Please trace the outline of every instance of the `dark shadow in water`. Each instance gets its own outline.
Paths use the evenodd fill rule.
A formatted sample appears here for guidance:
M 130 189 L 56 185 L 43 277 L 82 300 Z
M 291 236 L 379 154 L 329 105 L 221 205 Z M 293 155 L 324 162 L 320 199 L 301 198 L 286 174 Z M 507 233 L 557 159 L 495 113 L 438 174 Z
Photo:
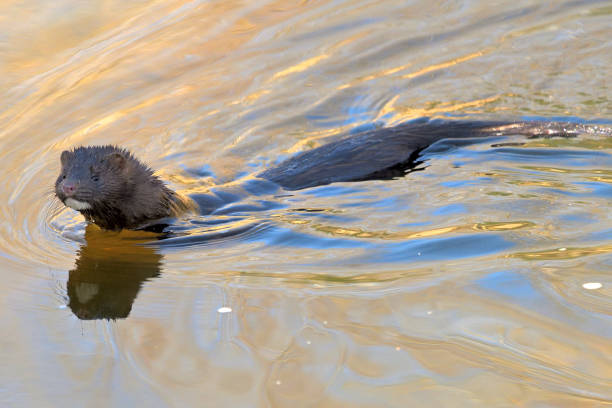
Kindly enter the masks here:
M 75 269 L 70 270 L 67 285 L 68 305 L 75 316 L 82 320 L 106 319 L 110 320 L 123 319 L 129 316 L 134 302 L 144 282 L 160 276 L 163 256 L 160 252 L 161 248 L 177 248 L 185 246 L 218 245 L 237 239 L 244 240 L 255 239 L 258 234 L 267 229 L 267 223 L 253 222 L 237 217 L 217 221 L 203 222 L 192 221 L 183 232 L 178 226 L 172 226 L 167 230 L 168 224 L 157 224 L 146 230 L 113 232 L 103 230 L 91 224 L 87 226 L 85 236 L 86 243 L 78 250 Z
M 421 160 L 421 153 L 423 149 L 418 149 L 411 153 L 408 159 L 404 161 L 381 170 L 375 171 L 363 177 L 357 178 L 349 181 L 355 182 L 359 181 L 378 180 L 391 180 L 403 177 L 412 172 L 421 171 L 425 170 L 425 167 L 418 167 L 426 162 L 425 160 Z
M 150 241 L 153 234 L 142 232 L 109 233 L 89 224 L 86 230 L 85 238 L 87 243 L 80 248 L 75 268 L 69 272 L 67 287 L 69 301 L 68 305 L 76 317 L 82 320 L 105 319 L 112 320 L 125 318 L 130 314 L 133 304 L 144 281 L 160 276 L 162 256 L 157 249 L 143 244 Z

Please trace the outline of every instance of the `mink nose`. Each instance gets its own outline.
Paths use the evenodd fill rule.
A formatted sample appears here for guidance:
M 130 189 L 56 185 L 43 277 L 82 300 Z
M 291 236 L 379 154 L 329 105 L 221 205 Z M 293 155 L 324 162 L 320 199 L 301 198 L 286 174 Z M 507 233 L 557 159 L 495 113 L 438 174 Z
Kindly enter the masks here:
M 72 182 L 66 182 L 62 183 L 62 190 L 66 196 L 70 197 L 71 196 L 75 194 L 76 190 L 76 184 Z

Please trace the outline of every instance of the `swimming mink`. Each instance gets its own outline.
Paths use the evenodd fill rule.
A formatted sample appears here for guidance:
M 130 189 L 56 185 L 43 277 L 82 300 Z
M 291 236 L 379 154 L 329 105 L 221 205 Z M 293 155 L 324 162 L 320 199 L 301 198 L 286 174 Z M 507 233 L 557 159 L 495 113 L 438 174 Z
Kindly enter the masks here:
M 387 178 L 397 175 L 397 169 L 404 171 L 422 149 L 441 139 L 485 137 L 508 135 L 543 136 L 570 136 L 601 129 L 588 125 L 557 122 L 508 122 L 452 121 L 421 119 L 392 127 L 368 130 L 296 155 L 276 166 L 261 173 L 257 176 L 271 181 L 288 190 L 300 189 L 337 182 Z M 61 172 L 55 184 L 55 194 L 65 205 L 82 213 L 87 220 L 103 228 L 112 230 L 141 228 L 162 218 L 177 216 L 194 207 L 194 203 L 171 190 L 146 166 L 125 149 L 109 145 L 81 147 L 61 153 Z

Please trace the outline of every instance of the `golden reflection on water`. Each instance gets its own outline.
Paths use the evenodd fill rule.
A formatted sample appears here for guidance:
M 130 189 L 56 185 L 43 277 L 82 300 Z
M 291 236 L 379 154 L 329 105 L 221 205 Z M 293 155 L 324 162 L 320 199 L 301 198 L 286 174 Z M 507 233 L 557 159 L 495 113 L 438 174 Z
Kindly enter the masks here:
M 522 166 L 520 167 L 529 170 L 533 170 L 541 172 L 561 173 L 568 174 L 566 173 L 577 174 L 599 174 L 612 175 L 612 170 L 604 169 L 574 169 L 556 168 L 550 167 L 528 166 Z
M 490 97 L 466 102 L 462 101 L 450 101 L 446 102 L 440 101 L 433 101 L 427 102 L 425 108 L 415 108 L 399 107 L 394 110 L 394 114 L 392 120 L 397 123 L 422 117 L 434 117 L 440 113 L 455 112 L 460 112 L 472 109 L 473 108 L 482 108 L 490 104 L 492 104 L 508 95 L 498 95 Z M 387 109 L 387 113 L 393 110 L 389 106 Z
M 610 8 L 597 2 L 500 4 L 484 2 L 193 1 L 183 0 L 131 1 L 8 1 L 0 3 L 0 166 L 0 235 L 1 319 L 4 326 L 0 400 L 20 406 L 124 406 L 137 399 L 145 406 L 568 406 L 600 406 L 612 402 L 610 360 L 609 198 L 611 137 L 592 133 L 572 139 L 503 140 L 516 143 L 515 156 L 500 158 L 500 149 L 484 143 L 428 156 L 424 171 L 397 180 L 328 186 L 310 191 L 255 197 L 248 203 L 270 200 L 282 206 L 277 209 L 187 220 L 206 223 L 197 246 L 158 245 L 158 235 L 138 232 L 109 233 L 84 224 L 81 216 L 52 199 L 51 187 L 58 172 L 60 151 L 77 144 L 116 143 L 130 148 L 181 193 L 210 193 L 214 187 L 241 195 L 258 172 L 290 154 L 316 147 L 361 125 L 395 123 L 422 116 L 500 117 L 559 116 L 609 119 Z M 399 243 L 471 236 L 484 237 L 472 244 L 475 255 L 421 261 L 387 260 L 378 251 Z M 566 153 L 583 153 L 585 162 L 562 161 L 539 152 Z M 222 232 L 266 224 L 265 228 L 227 238 Z M 507 245 L 488 253 L 478 252 L 491 239 Z
M 600 246 L 577 248 L 568 247 L 570 248 L 563 247 L 552 250 L 547 250 L 528 252 L 522 252 L 513 254 L 510 256 L 528 260 L 534 260 L 539 259 L 543 260 L 570 259 L 599 254 L 604 254 L 612 252 L 612 245 L 604 245 Z
M 529 142 L 525 144 L 525 147 L 578 147 L 586 149 L 597 150 L 608 149 L 612 148 L 612 140 L 608 137 L 588 138 L 590 137 L 582 137 L 578 139 L 568 138 L 562 138 L 540 139 Z
M 467 55 L 442 63 L 429 66 L 403 76 L 404 79 L 411 79 L 434 71 L 442 69 L 451 67 L 469 60 L 480 57 L 493 50 L 492 49 L 484 50 L 480 51 Z
M 362 229 L 349 228 L 315 223 L 311 223 L 307 220 L 300 220 L 281 218 L 282 221 L 297 225 L 309 224 L 313 230 L 334 236 L 346 236 L 354 238 L 393 240 L 403 241 L 406 240 L 431 237 L 447 235 L 454 233 L 477 231 L 508 231 L 532 227 L 536 225 L 531 222 L 519 221 L 497 222 L 488 222 L 465 225 L 451 226 L 415 232 L 402 232 L 402 233 L 382 231 L 370 231 Z
M 278 72 L 274 74 L 273 79 L 281 78 L 287 76 L 291 74 L 298 73 L 304 71 L 329 57 L 329 55 L 325 54 L 321 54 L 321 55 L 310 58 L 284 70 Z

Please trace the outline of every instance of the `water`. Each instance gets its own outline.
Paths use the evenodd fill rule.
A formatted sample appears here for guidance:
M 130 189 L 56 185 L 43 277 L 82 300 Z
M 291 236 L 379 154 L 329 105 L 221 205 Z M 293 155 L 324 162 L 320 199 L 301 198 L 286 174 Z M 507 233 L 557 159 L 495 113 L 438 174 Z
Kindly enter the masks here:
M 605 135 L 587 134 L 575 139 L 492 138 L 472 144 L 437 144 L 423 153 L 423 169 L 394 180 L 342 183 L 291 192 L 246 189 L 255 174 L 292 155 L 359 128 L 395 124 L 422 116 L 486 119 L 539 117 L 610 123 L 612 112 L 609 84 L 612 49 L 610 1 L 537 2 L 377 1 L 230 2 L 224 1 L 25 1 L 0 4 L 0 184 L 1 317 L 5 334 L 0 342 L 0 400 L 3 406 L 158 406 L 601 406 L 612 402 L 611 254 L 612 144 Z M 61 151 L 74 145 L 102 143 L 125 145 L 153 167 L 171 187 L 185 194 L 204 194 L 213 189 L 237 194 L 238 201 L 210 216 L 181 219 L 174 226 L 177 236 L 161 241 L 151 232 L 108 233 L 86 226 L 80 214 L 62 207 L 51 195 Z

